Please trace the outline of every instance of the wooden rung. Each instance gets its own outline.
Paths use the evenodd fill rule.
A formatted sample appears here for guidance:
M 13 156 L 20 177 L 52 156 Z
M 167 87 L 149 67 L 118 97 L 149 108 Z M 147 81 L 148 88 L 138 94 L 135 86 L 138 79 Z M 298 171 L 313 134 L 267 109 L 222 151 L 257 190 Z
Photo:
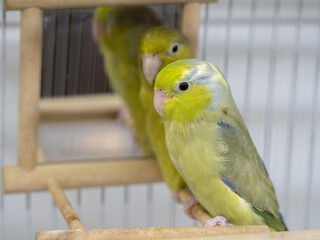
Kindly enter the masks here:
M 195 204 L 191 209 L 192 214 L 194 215 L 199 222 L 203 225 L 205 225 L 208 220 L 212 218 L 209 214 L 200 204 Z M 188 198 L 192 197 L 192 195 L 190 192 L 185 189 L 179 191 L 179 197 L 183 204 L 188 200 Z
M 191 2 L 193 3 L 187 3 L 183 5 L 181 20 L 181 29 L 182 33 L 186 36 L 190 43 L 192 49 L 195 55 L 196 56 L 197 56 L 198 48 L 198 39 L 200 22 L 201 6 L 200 4 L 196 2 Z
M 61 1 L 55 0 L 6 0 L 6 10 L 21 10 L 26 8 L 35 6 L 44 9 L 53 9 L 76 8 L 93 8 L 108 5 L 149 5 L 172 4 L 182 4 L 192 2 L 214 2 L 218 0 L 88 0 L 65 0 Z
M 119 96 L 112 94 L 106 94 L 102 95 L 88 95 L 73 97 L 64 97 L 44 98 L 40 100 L 39 108 L 40 114 L 40 122 L 55 121 L 80 120 L 86 119 L 99 118 L 111 118 L 115 117 L 119 110 L 124 107 L 124 103 Z
M 19 94 L 19 122 L 18 155 L 18 165 L 25 169 L 32 169 L 36 164 L 36 159 L 38 140 L 38 107 L 40 95 L 41 56 L 42 32 L 42 10 L 34 7 L 26 9 L 21 12 L 21 31 L 20 36 L 21 40 L 20 53 L 20 71 Z
M 211 236 L 219 236 L 233 234 L 255 233 L 259 233 L 268 232 L 268 228 L 265 226 L 233 226 L 231 227 L 183 227 L 161 228 L 151 228 L 129 229 L 96 229 L 83 231 L 79 232 L 73 231 L 58 231 L 38 232 L 36 235 L 36 240 L 52 240 L 65 239 L 72 240 L 101 239 L 105 239 L 112 240 L 119 239 L 128 240 L 126 239 L 135 240 L 165 239 L 188 239 L 194 237 L 199 237 L 200 240 L 203 236 L 205 239 L 217 239 Z
M 58 206 L 70 229 L 71 230 L 85 230 L 85 229 L 78 216 L 74 210 L 71 204 L 67 198 L 64 192 L 57 182 L 54 180 L 50 180 L 48 183 L 48 189 L 51 193 L 57 206 Z
M 113 160 L 109 160 L 101 161 L 88 161 L 72 163 L 63 163 L 41 164 L 32 170 L 28 171 L 16 166 L 7 166 L 3 168 L 3 184 L 5 193 L 7 193 L 41 191 L 47 190 L 47 184 L 49 179 L 55 179 L 58 181 L 62 188 L 71 188 L 92 187 L 118 185 L 159 182 L 163 180 L 157 164 L 154 159 L 121 159 Z

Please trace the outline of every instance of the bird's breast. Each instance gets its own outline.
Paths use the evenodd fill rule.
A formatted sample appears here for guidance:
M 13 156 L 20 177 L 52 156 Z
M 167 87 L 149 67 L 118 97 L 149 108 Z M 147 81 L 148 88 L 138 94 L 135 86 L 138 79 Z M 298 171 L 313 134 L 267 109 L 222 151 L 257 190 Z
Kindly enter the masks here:
M 169 152 L 173 162 L 177 169 L 187 182 L 193 179 L 200 179 L 219 178 L 222 165 L 219 159 L 217 146 L 213 131 L 214 131 L 213 127 L 205 123 L 193 123 L 180 124 L 168 123 L 165 124 L 166 134 L 166 140 Z

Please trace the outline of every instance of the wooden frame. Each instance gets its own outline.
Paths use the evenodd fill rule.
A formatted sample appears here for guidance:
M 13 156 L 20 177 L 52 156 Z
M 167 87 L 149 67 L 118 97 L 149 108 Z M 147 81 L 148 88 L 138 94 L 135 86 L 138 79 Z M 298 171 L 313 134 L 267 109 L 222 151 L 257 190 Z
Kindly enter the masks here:
M 19 127 L 18 131 L 19 135 L 18 142 L 18 166 L 26 170 L 34 168 L 36 164 L 36 159 L 38 142 L 37 138 L 38 132 L 38 104 L 40 96 L 41 57 L 42 37 L 42 11 L 38 8 L 32 7 L 21 11 L 21 31 L 20 38 L 21 42 L 20 53 L 20 72 L 19 105 Z
M 134 5 L 152 5 L 181 4 L 197 3 L 204 2 L 214 2 L 218 0 L 158 0 L 134 0 L 136 1 L 130 0 L 93 0 L 89 1 L 85 0 L 69 0 L 63 1 L 55 0 L 57 1 L 47 0 L 6 0 L 6 10 L 21 10 L 32 7 L 36 7 L 44 9 L 52 9 L 75 8 L 93 8 L 101 6 L 110 5 L 127 5 L 125 6 Z
M 167 0 L 104 0 L 84 1 L 66 0 L 62 1 L 40 0 L 8 0 L 6 7 L 9 10 L 17 9 L 21 10 L 21 28 L 20 67 L 19 114 L 18 166 L 7 166 L 3 168 L 4 184 L 4 192 L 9 193 L 47 190 L 46 186 L 49 181 L 56 179 L 63 188 L 69 188 L 91 186 L 104 186 L 118 184 L 149 183 L 161 181 L 160 173 L 154 160 L 150 159 L 131 159 L 100 161 L 82 163 L 54 164 L 46 163 L 44 153 L 38 143 L 38 126 L 40 121 L 62 121 L 89 118 L 113 118 L 123 104 L 119 98 L 115 96 L 73 97 L 69 98 L 40 99 L 41 70 L 42 18 L 42 9 L 77 7 L 96 7 L 101 5 L 116 4 L 124 5 L 159 4 L 183 3 L 181 29 L 189 39 L 193 50 L 197 52 L 199 26 L 200 22 L 200 2 L 207 2 L 211 0 L 200 1 L 182 0 L 171 1 Z M 105 176 L 109 169 L 120 170 L 126 173 L 127 179 L 109 178 Z M 70 168 L 74 170 L 72 180 L 66 176 Z M 91 171 L 83 171 L 83 165 L 90 169 L 95 169 L 95 173 Z M 145 168 L 150 170 L 150 174 L 146 174 Z M 136 170 L 129 172 L 129 167 Z

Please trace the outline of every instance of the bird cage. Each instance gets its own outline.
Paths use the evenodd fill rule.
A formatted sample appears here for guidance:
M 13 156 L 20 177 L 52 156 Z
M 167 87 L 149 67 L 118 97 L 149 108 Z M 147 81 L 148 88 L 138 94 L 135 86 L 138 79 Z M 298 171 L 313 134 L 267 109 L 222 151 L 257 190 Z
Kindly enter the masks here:
M 91 21 L 95 7 L 120 3 L 112 0 L 78 1 L 66 0 L 62 2 L 43 0 L 30 1 L 8 0 L 3 4 L 2 19 L 1 69 L 0 162 L 3 167 L 0 206 L 1 239 L 22 238 L 33 239 L 36 233 L 36 239 L 57 239 L 61 237 L 76 239 L 99 238 L 128 239 L 184 238 L 227 235 L 245 239 L 291 238 L 305 236 L 316 240 L 320 235 L 319 230 L 297 231 L 285 233 L 268 233 L 266 226 L 243 226 L 208 228 L 200 227 L 209 217 L 201 206 L 196 206 L 193 211 L 200 222 L 189 220 L 183 216 L 183 209 L 171 200 L 154 159 L 143 158 L 133 139 L 133 132 L 128 128 L 115 123 L 115 117 L 124 104 L 118 96 L 114 95 L 103 70 L 103 63 L 97 47 L 91 37 Z M 120 4 L 139 5 L 147 4 L 163 18 L 166 25 L 178 28 L 186 35 L 199 58 L 210 61 L 220 68 L 228 80 L 234 97 L 247 125 L 248 129 L 276 187 L 281 211 L 290 230 L 320 229 L 320 208 L 316 205 L 320 194 L 319 162 L 320 152 L 319 146 L 320 136 L 318 127 L 320 122 L 319 95 L 320 35 L 320 3 L 314 0 L 250 0 L 188 1 L 142 0 L 136 1 L 126 0 Z M 18 66 L 13 63 L 10 50 L 15 51 L 20 43 L 20 78 L 13 84 L 7 80 L 16 74 Z M 17 156 L 10 154 L 10 137 L 15 135 L 14 126 L 17 130 Z M 13 10 L 21 12 L 21 24 L 10 25 L 10 17 L 15 19 Z M 18 39 L 14 27 L 20 30 L 20 42 L 13 44 L 9 39 Z M 183 201 L 188 197 L 188 192 L 181 190 L 180 195 Z M 18 102 L 9 96 L 10 91 L 19 96 Z M 9 117 L 17 118 L 17 111 L 19 116 L 19 123 Z M 11 73 L 9 64 L 17 68 Z M 62 214 L 58 214 L 53 198 Z M 62 215 L 70 228 L 63 222 Z

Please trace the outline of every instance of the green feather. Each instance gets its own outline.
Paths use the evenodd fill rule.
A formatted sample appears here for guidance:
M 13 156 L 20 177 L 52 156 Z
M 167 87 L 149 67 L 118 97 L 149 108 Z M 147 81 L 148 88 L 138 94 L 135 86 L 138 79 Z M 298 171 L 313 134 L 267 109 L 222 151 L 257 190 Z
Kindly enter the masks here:
M 269 212 L 265 210 L 258 209 L 258 208 L 253 206 L 253 208 L 254 212 L 262 217 L 268 226 L 272 229 L 276 231 L 286 231 L 288 230 L 284 222 L 283 222 L 281 218 L 277 218 Z
M 139 98 L 140 87 L 140 80 L 138 58 L 138 47 L 140 39 L 144 32 L 150 28 L 162 24 L 155 12 L 146 7 L 102 7 L 97 9 L 94 17 L 94 21 L 100 24 L 104 30 L 99 42 L 100 51 L 104 58 L 104 66 L 106 74 L 108 74 L 109 80 L 113 90 L 122 97 L 129 109 L 133 118 L 138 141 L 145 155 L 151 155 L 150 141 L 148 139 L 145 126 L 146 124 L 145 115 L 146 113 Z
M 168 64 L 179 59 L 193 58 L 194 56 L 187 40 L 185 36 L 178 31 L 172 28 L 163 26 L 151 28 L 144 33 L 139 44 L 140 58 L 139 64 L 141 80 L 141 86 L 140 97 L 146 112 L 146 129 L 159 165 L 164 178 L 170 190 L 174 191 L 185 187 L 186 185 L 185 181 L 180 175 L 173 164 L 167 149 L 165 138 L 164 125 L 161 117 L 157 113 L 153 105 L 154 89 L 153 91 L 154 86 L 147 81 L 143 73 L 142 64 L 141 60 L 143 55 L 147 54 L 151 55 L 156 54 L 162 63 L 160 67 L 159 71 Z M 174 43 L 179 43 L 180 45 L 179 51 L 173 55 L 168 53 Z
M 218 69 L 210 63 L 194 59 L 176 61 L 170 64 L 159 73 L 155 83 L 155 90 L 162 89 L 170 98 L 164 102 L 163 111 L 167 144 L 172 160 L 194 195 L 201 204 L 213 216 L 221 215 L 227 218 L 232 223 L 238 225 L 254 225 L 267 224 L 272 230 L 279 231 L 287 230 L 279 212 L 279 207 L 274 187 L 266 171 L 232 96 L 228 83 Z M 181 80 L 189 82 L 190 86 L 187 91 L 177 91 L 177 85 Z M 232 184 L 232 189 L 225 184 L 223 176 Z

